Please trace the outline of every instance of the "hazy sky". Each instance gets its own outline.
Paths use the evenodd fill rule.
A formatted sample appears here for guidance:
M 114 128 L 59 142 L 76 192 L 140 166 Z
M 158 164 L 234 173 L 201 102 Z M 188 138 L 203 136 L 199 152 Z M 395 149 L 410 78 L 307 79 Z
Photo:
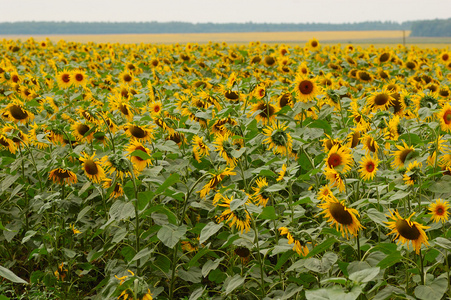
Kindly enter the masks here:
M 283 0 L 117 0 L 0 0 L 0 22 L 31 21 L 107 21 L 115 22 L 132 21 L 140 22 L 151 21 L 165 22 L 170 21 L 183 21 L 196 23 L 211 22 L 222 23 L 226 22 L 285 23 L 302 23 L 311 22 L 334 23 L 370 21 L 390 21 L 401 22 L 411 20 L 419 20 L 451 17 L 451 0 Z

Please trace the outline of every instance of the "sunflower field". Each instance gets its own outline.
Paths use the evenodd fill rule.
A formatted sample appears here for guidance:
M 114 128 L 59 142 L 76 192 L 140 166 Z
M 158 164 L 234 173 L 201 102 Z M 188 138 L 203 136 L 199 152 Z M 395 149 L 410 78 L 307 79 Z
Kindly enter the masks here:
M 451 52 L 447 49 L 423 49 L 399 45 L 395 47 L 324 46 L 314 38 L 305 45 L 266 44 L 258 42 L 241 45 L 222 43 L 192 44 L 130 44 L 35 41 L 3 40 L 0 44 L 0 300 L 13 299 L 424 299 L 432 300 L 450 297 L 451 234 L 449 217 L 451 193 Z

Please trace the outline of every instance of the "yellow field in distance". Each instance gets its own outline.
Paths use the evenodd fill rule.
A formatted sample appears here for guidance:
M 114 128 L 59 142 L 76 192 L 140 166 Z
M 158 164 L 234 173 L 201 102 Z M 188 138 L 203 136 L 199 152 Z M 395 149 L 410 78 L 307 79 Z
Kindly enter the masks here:
M 451 42 L 451 38 L 409 38 L 410 31 L 328 31 L 306 32 L 256 32 L 234 33 L 198 33 L 176 34 L 115 34 L 93 35 L 31 35 L 35 40 L 40 41 L 48 38 L 54 42 L 61 40 L 85 43 L 87 42 L 104 43 L 146 43 L 155 44 L 194 43 L 205 44 L 209 42 L 225 42 L 229 44 L 246 44 L 253 41 L 272 44 L 276 43 L 295 44 L 303 44 L 312 38 L 316 38 L 323 44 L 335 44 L 340 43 L 344 45 L 351 43 L 364 46 L 374 44 L 380 47 L 386 44 L 390 46 L 401 44 L 405 41 L 407 46 L 420 44 L 418 46 L 435 47 L 443 48 L 449 46 Z M 15 40 L 19 39 L 24 41 L 31 37 L 30 35 L 0 35 L 0 39 Z

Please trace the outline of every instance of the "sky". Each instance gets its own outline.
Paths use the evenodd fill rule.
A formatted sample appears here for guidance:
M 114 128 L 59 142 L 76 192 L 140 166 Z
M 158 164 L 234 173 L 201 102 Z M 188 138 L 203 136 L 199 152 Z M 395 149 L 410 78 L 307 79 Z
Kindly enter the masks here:
M 301 0 L 158 0 L 13 0 L 0 0 L 0 22 L 31 21 L 56 21 L 119 22 L 145 22 L 156 21 L 160 22 L 179 21 L 195 23 L 243 23 L 248 22 L 265 23 L 350 23 L 368 21 L 392 21 L 400 23 L 404 21 L 451 18 L 451 0 Z

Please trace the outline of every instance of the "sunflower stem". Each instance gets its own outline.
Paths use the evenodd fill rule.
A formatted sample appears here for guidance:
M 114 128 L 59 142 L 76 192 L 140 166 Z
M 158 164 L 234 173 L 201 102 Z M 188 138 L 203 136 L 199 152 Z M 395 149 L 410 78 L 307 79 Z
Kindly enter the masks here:
M 421 254 L 421 248 L 419 252 L 419 253 L 420 267 L 421 285 L 425 285 L 425 275 L 424 271 L 423 258 Z
M 243 182 L 245 189 L 246 192 L 250 192 L 249 191 L 247 183 L 245 176 L 244 169 L 242 164 L 242 160 L 241 157 L 238 161 L 241 173 L 241 176 L 243 180 Z
M 360 244 L 359 233 L 358 231 L 356 237 L 355 235 L 357 247 L 357 256 L 359 261 L 361 261 L 362 257 L 361 255 Z
M 138 204 L 138 191 L 136 182 L 136 178 L 134 172 L 133 164 L 129 161 L 129 168 L 132 179 L 132 182 L 134 190 L 134 198 L 135 224 L 135 234 L 136 244 L 135 249 L 136 253 L 140 253 L 140 228 Z M 140 262 L 139 258 L 136 262 L 137 266 L 137 275 L 140 276 Z
M 256 244 L 257 252 L 257 257 L 260 269 L 260 281 L 262 297 L 261 299 L 263 299 L 266 295 L 264 280 L 264 275 L 263 262 L 260 251 L 259 240 L 258 230 L 256 225 L 254 219 L 250 213 L 249 215 L 252 222 L 252 226 L 255 233 L 254 242 L 255 246 Z

